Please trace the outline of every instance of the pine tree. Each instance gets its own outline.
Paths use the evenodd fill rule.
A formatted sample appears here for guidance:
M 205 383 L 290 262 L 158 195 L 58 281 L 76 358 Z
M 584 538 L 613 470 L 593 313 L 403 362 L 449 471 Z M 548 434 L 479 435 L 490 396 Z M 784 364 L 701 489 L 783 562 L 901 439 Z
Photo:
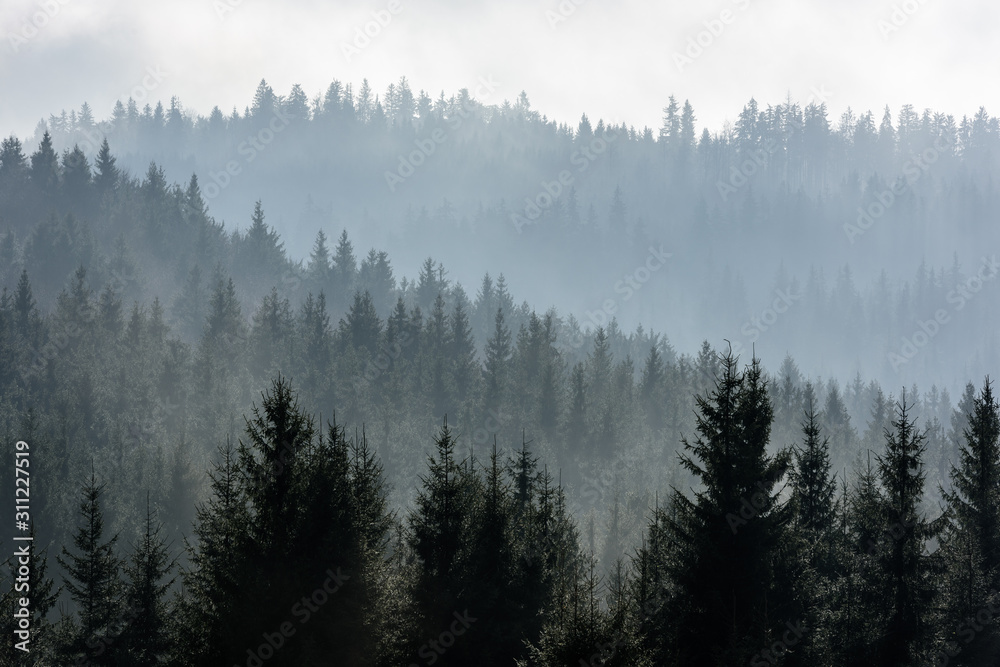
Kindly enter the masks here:
M 451 330 L 449 338 L 449 346 L 448 357 L 450 361 L 450 383 L 455 393 L 454 398 L 457 404 L 464 404 L 472 401 L 477 384 L 479 365 L 476 359 L 476 350 L 475 343 L 464 300 L 457 300 L 450 318 Z
M 42 195 L 49 197 L 54 197 L 59 184 L 60 174 L 58 157 L 54 150 L 50 134 L 46 130 L 36 152 L 31 157 L 30 175 L 32 182 Z
M 340 236 L 333 257 L 334 292 L 331 296 L 331 303 L 338 309 L 346 307 L 349 296 L 354 293 L 357 276 L 357 264 L 352 245 L 345 229 Z
M 36 347 L 42 330 L 42 320 L 38 312 L 26 268 L 22 270 L 15 292 L 13 302 L 14 330 L 26 347 Z
M 253 372 L 261 379 L 273 378 L 284 372 L 288 372 L 291 360 L 295 353 L 294 322 L 289 301 L 278 296 L 277 288 L 272 287 L 270 294 L 266 295 L 253 317 L 249 340 Z
M 63 198 L 68 207 L 74 207 L 88 212 L 90 203 L 90 191 L 92 184 L 92 174 L 89 162 L 83 151 L 76 145 L 73 150 L 64 153 L 62 163 L 63 185 Z
M 850 453 L 856 450 L 857 432 L 851 423 L 851 419 L 837 383 L 832 380 L 829 384 L 826 399 L 821 417 L 821 425 L 830 442 L 829 450 L 835 468 L 842 469 L 851 459 Z
M 666 408 L 665 402 L 665 372 L 662 358 L 655 344 L 651 347 L 643 369 L 639 390 L 639 394 L 645 417 L 646 423 L 654 433 L 658 433 L 665 425 L 664 413 Z
M 426 310 L 431 308 L 434 300 L 444 289 L 445 287 L 438 278 L 438 268 L 431 257 L 427 257 L 424 261 L 420 269 L 416 289 L 417 304 L 422 308 Z
M 963 434 L 963 442 L 959 447 L 959 463 L 950 470 L 951 488 L 940 490 L 946 504 L 945 552 L 949 562 L 946 603 L 951 631 L 944 639 L 962 652 L 956 662 L 963 664 L 979 664 L 996 644 L 998 632 L 994 624 L 987 624 L 983 637 L 977 635 L 973 644 L 960 630 L 965 619 L 973 617 L 982 608 L 994 600 L 1000 578 L 1000 407 L 993 395 L 991 382 L 987 377 L 978 396 L 974 396 Z
M 114 643 L 119 633 L 122 610 L 122 583 L 118 577 L 122 561 L 116 553 L 117 535 L 105 539 L 104 516 L 101 500 L 106 485 L 97 481 L 96 474 L 92 473 L 83 486 L 79 514 L 82 521 L 73 538 L 75 554 L 63 547 L 61 556 L 56 557 L 66 573 L 65 587 L 78 608 L 79 624 L 74 630 L 70 644 L 64 648 L 64 655 L 88 660 L 95 665 L 116 665 L 119 646 Z
M 314 411 L 320 406 L 332 404 L 330 371 L 332 360 L 333 335 L 330 326 L 330 319 L 326 309 L 326 297 L 321 291 L 315 300 L 310 292 L 300 310 L 297 326 L 300 353 L 295 359 L 296 377 L 300 378 L 299 384 L 305 397 L 312 397 L 315 403 L 312 407 Z
M 511 491 L 504 478 L 504 471 L 494 442 L 484 480 L 480 484 L 479 500 L 475 505 L 472 517 L 473 545 L 469 558 L 469 577 L 473 584 L 468 599 L 475 607 L 476 623 L 462 639 L 462 654 L 484 665 L 506 665 L 523 652 L 522 639 L 533 615 L 541 610 L 528 608 L 524 597 L 527 592 L 519 583 L 519 565 L 513 531 L 515 497 L 511 498 Z
M 313 293 L 329 292 L 331 288 L 332 271 L 330 261 L 330 256 L 325 233 L 320 229 L 317 233 L 306 271 Z
M 790 464 L 786 451 L 774 456 L 766 453 L 773 413 L 758 359 L 743 372 L 737 372 L 737 361 L 730 352 L 721 358 L 722 370 L 712 393 L 698 397 L 698 438 L 692 443 L 684 439 L 681 462 L 704 486 L 691 499 L 675 489 L 669 511 L 663 515 L 664 536 L 672 543 L 673 557 L 664 564 L 675 591 L 651 620 L 652 627 L 670 628 L 669 632 L 649 636 L 648 643 L 662 662 L 690 665 L 724 665 L 747 664 L 756 653 L 772 644 L 771 634 L 796 610 L 792 592 L 781 590 L 776 579 L 786 565 L 779 556 L 784 539 L 789 509 L 779 501 L 777 486 Z
M 806 395 L 805 422 L 801 425 L 804 439 L 802 447 L 796 447 L 794 453 L 795 466 L 791 476 L 794 500 L 797 512 L 799 525 L 818 539 L 823 539 L 833 527 L 834 519 L 834 496 L 836 489 L 835 482 L 830 473 L 829 442 L 828 438 L 821 438 L 819 425 L 813 402 L 811 387 L 807 386 Z
M 191 340 L 197 339 L 201 334 L 205 319 L 206 298 L 202 284 L 201 268 L 196 264 L 188 274 L 180 291 L 175 297 L 171 306 L 171 312 L 179 329 L 186 339 Z
M 286 257 L 283 245 L 277 232 L 266 224 L 261 201 L 257 200 L 250 224 L 238 249 L 239 266 L 245 284 L 252 298 L 259 298 L 265 290 L 276 282 L 286 265 Z
M 95 165 L 97 172 L 94 178 L 94 183 L 99 199 L 114 191 L 118 184 L 122 174 L 116 165 L 116 160 L 112 155 L 106 137 L 102 142 Z M 195 176 L 192 176 L 193 182 L 196 183 Z
M 915 664 L 922 652 L 928 648 L 931 633 L 927 617 L 934 598 L 934 589 L 932 561 L 925 552 L 925 542 L 937 533 L 936 525 L 921 515 L 920 506 L 926 474 L 923 468 L 924 436 L 915 429 L 905 391 L 896 407 L 896 418 L 885 434 L 886 445 L 884 454 L 877 457 L 879 478 L 883 491 L 890 540 L 883 540 L 881 547 L 876 553 L 876 566 L 879 574 L 887 584 L 888 597 L 884 602 L 887 619 L 877 649 L 877 664 L 889 667 L 902 667 Z
M 145 530 L 138 543 L 134 545 L 130 560 L 125 567 L 127 578 L 125 597 L 126 605 L 124 627 L 121 640 L 122 650 L 119 664 L 139 667 L 160 664 L 168 652 L 168 610 L 165 597 L 174 580 L 170 576 L 175 564 L 161 535 L 162 526 L 155 522 L 153 510 L 149 506 L 148 493 Z
M 246 502 L 241 492 L 241 474 L 234 449 L 228 442 L 225 448 L 220 448 L 220 459 L 209 473 L 211 495 L 207 502 L 197 507 L 194 534 L 196 541 L 187 545 L 190 566 L 183 571 L 184 593 L 178 604 L 178 620 L 172 636 L 175 663 L 207 667 L 223 664 L 230 658 L 244 655 L 245 628 L 254 611 L 246 597 L 250 592 L 244 588 L 244 578 L 247 567 L 249 521 Z
M 485 353 L 485 362 L 483 374 L 484 390 L 483 402 L 486 410 L 491 409 L 501 411 L 507 396 L 510 367 L 510 361 L 512 354 L 510 330 L 506 326 L 502 309 L 498 309 L 495 316 L 493 336 L 487 342 Z
M 456 441 L 445 420 L 435 443 L 436 453 L 429 458 L 427 475 L 422 477 L 414 511 L 410 519 L 410 545 L 419 561 L 419 568 L 411 592 L 417 614 L 412 655 L 418 655 L 426 638 L 438 636 L 443 628 L 455 621 L 455 615 L 470 613 L 475 619 L 480 613 L 474 600 L 468 597 L 463 552 L 468 543 L 472 508 L 471 479 L 465 467 L 455 456 Z M 466 664 L 456 652 L 450 651 L 441 656 L 440 665 Z
M 28 171 L 28 161 L 23 152 L 23 146 L 16 136 L 12 135 L 0 141 L 0 183 L 5 187 L 15 187 L 21 184 Z
M 373 247 L 361 265 L 358 278 L 360 286 L 371 294 L 377 310 L 382 313 L 388 313 L 393 304 L 393 299 L 396 288 L 396 283 L 387 252 L 383 251 L 376 251 Z
M 341 347 L 348 346 L 357 351 L 364 350 L 370 355 L 375 355 L 381 338 L 382 330 L 382 322 L 377 313 L 370 294 L 366 292 L 355 292 L 353 303 L 345 319 L 341 320 L 338 333 Z

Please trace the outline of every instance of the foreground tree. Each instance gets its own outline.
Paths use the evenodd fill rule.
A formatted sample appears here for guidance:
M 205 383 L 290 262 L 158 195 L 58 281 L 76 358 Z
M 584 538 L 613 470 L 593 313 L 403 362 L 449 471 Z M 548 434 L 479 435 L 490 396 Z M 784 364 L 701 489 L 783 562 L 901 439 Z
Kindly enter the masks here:
M 939 533 L 938 522 L 929 521 L 920 509 L 926 473 L 923 468 L 924 436 L 916 430 L 904 392 L 896 408 L 896 419 L 885 433 L 886 446 L 884 454 L 878 457 L 878 474 L 882 489 L 885 524 L 889 529 L 877 546 L 874 563 L 878 577 L 887 585 L 887 597 L 883 599 L 884 625 L 876 650 L 876 664 L 888 667 L 901 667 L 916 664 L 929 647 L 932 636 L 931 613 L 935 587 L 932 577 L 935 571 L 935 558 L 926 552 L 927 541 Z
M 79 622 L 68 626 L 61 653 L 64 660 L 84 660 L 94 665 L 117 665 L 120 646 L 116 641 L 122 630 L 121 621 L 123 587 L 118 575 L 122 562 L 116 552 L 117 535 L 105 539 L 104 514 L 100 501 L 105 489 L 105 483 L 99 483 L 93 472 L 83 487 L 79 513 L 81 521 L 73 540 L 76 554 L 64 548 L 57 560 L 66 573 L 65 587 L 77 606 Z
M 947 510 L 943 552 L 949 564 L 945 600 L 950 631 L 945 634 L 943 650 L 955 659 L 955 664 L 982 664 L 987 655 L 995 655 L 1000 639 L 995 622 L 987 624 L 972 642 L 964 631 L 965 619 L 974 617 L 982 608 L 998 602 L 997 586 L 1000 581 L 1000 462 L 1000 410 L 987 377 L 979 395 L 972 400 L 971 410 L 966 416 L 968 425 L 962 429 L 962 441 L 959 445 L 959 463 L 950 467 L 951 489 L 941 489 Z
M 321 661 L 357 665 L 374 664 L 386 650 L 381 639 L 390 623 L 399 622 L 387 595 L 383 595 L 385 548 L 392 521 L 386 507 L 381 468 L 363 441 L 349 444 L 342 429 L 331 424 L 327 438 L 317 433 L 311 416 L 301 410 L 288 382 L 278 378 L 247 421 L 246 438 L 235 450 L 227 448 L 212 477 L 213 498 L 199 510 L 195 533 L 198 539 L 189 549 L 192 566 L 184 575 L 187 594 L 182 602 L 179 632 L 192 636 L 191 649 L 178 657 L 184 664 L 217 665 L 268 659 L 272 665 L 316 664 Z
M 710 394 L 698 397 L 697 438 L 692 444 L 685 439 L 681 462 L 701 484 L 692 499 L 675 489 L 668 508 L 657 512 L 648 541 L 660 545 L 644 569 L 647 580 L 639 584 L 647 593 L 668 588 L 664 601 L 649 618 L 644 628 L 646 642 L 659 664 L 709 666 L 746 664 L 782 634 L 784 621 L 796 618 L 797 608 L 791 592 L 780 585 L 781 574 L 788 566 L 783 550 L 790 514 L 788 506 L 779 501 L 779 483 L 791 464 L 787 452 L 769 456 L 767 448 L 773 414 L 759 360 L 755 360 L 741 373 L 731 352 L 721 357 L 721 371 Z
M 125 570 L 127 577 L 125 600 L 127 622 L 122 634 L 122 652 L 119 665 L 138 667 L 161 664 L 169 652 L 168 618 L 170 611 L 166 602 L 166 595 L 174 580 L 170 576 L 175 564 L 161 535 L 162 526 L 156 522 L 147 497 L 147 507 L 144 533 L 134 548 Z

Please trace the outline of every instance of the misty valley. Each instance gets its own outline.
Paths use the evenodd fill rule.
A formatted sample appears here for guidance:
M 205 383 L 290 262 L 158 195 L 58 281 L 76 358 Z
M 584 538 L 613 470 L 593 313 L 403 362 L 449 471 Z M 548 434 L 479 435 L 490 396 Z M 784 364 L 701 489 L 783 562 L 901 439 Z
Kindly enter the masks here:
M 734 122 L 698 131 L 694 105 L 669 96 L 657 129 L 582 117 L 572 125 L 551 119 L 490 74 L 451 95 L 412 91 L 405 77 L 381 92 L 336 81 L 311 99 L 298 84 L 283 96 L 262 80 L 243 111 L 196 113 L 174 96 L 167 105 L 151 99 L 159 73 L 151 68 L 145 84 L 99 119 L 89 104 L 51 115 L 29 136 L 8 135 L 0 145 L 0 422 L 5 444 L 0 495 L 15 515 L 0 581 L 3 665 L 224 666 L 651 666 L 1000 665 L 1000 408 L 992 379 L 1000 362 L 997 213 L 1000 122 L 983 108 L 965 117 L 911 107 L 830 115 L 825 98 L 744 104 Z M 355 58 L 402 14 L 394 0 L 366 39 L 362 28 L 347 54 Z

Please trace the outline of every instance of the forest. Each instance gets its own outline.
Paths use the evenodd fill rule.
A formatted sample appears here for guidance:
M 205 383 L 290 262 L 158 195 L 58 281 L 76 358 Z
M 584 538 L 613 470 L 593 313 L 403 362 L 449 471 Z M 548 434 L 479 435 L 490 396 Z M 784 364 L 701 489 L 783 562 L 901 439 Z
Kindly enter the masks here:
M 403 81 L 380 98 L 333 83 L 324 97 L 276 96 L 263 81 L 246 113 L 192 117 L 179 106 L 117 105 L 108 121 L 95 121 L 90 106 L 46 121 L 38 137 L 3 139 L 0 155 L 0 429 L 7 443 L 0 496 L 15 497 L 15 442 L 30 447 L 31 547 L 0 570 L 4 665 L 517 665 L 542 667 L 589 665 L 994 665 L 1000 652 L 1000 408 L 990 376 L 997 354 L 989 222 L 999 122 L 984 112 L 960 121 L 934 112 L 846 116 L 832 129 L 823 104 L 746 105 L 736 127 L 695 137 L 693 108 L 670 99 L 659 134 L 582 119 L 576 129 L 558 125 L 531 110 L 527 100 L 486 107 L 467 96 L 414 99 Z M 934 235 L 945 221 L 954 228 L 949 264 L 908 255 L 909 281 L 884 269 L 859 290 L 847 262 L 828 286 L 818 260 L 802 280 L 760 249 L 782 235 L 788 257 L 809 246 L 861 245 L 855 266 L 895 243 L 904 255 L 927 237 L 878 235 L 894 224 Z M 351 189 L 364 173 L 419 193 L 367 214 L 346 209 L 288 223 L 295 206 L 262 185 L 309 145 L 318 155 L 334 145 L 340 158 L 300 157 L 303 189 L 343 169 L 336 193 Z M 605 286 L 587 306 L 550 302 L 541 275 Z M 365 226 L 412 207 L 394 244 L 356 246 Z M 30 575 L 31 652 L 16 648 L 22 565 Z M 450 177 L 430 170 L 467 175 L 472 199 L 426 208 Z M 220 154 L 242 214 L 216 218 Z M 479 260 L 458 250 L 471 235 L 480 249 L 496 241 L 498 271 L 470 274 Z M 404 147 L 426 146 L 428 168 L 408 172 L 384 158 Z M 748 308 L 743 275 L 766 297 L 764 310 Z M 644 216 L 658 208 L 672 211 L 674 226 Z M 544 185 L 522 208 L 511 193 Z M 642 325 L 628 302 L 660 315 Z M 309 227 L 306 252 L 285 248 L 301 235 Z M 593 247 L 607 247 L 590 268 Z
M 701 127 L 696 102 L 667 95 L 659 128 L 583 116 L 573 125 L 551 119 L 511 85 L 486 76 L 451 94 L 414 90 L 405 76 L 378 92 L 365 79 L 358 85 L 334 79 L 325 90 L 306 92 L 300 85 L 279 93 L 262 79 L 244 108 L 195 113 L 176 97 L 159 104 L 150 93 L 117 103 L 102 121 L 88 104 L 48 116 L 24 143 L 34 152 L 48 131 L 57 154 L 78 148 L 94 164 L 106 136 L 121 168 L 164 187 L 149 168 L 154 161 L 168 183 L 187 185 L 193 172 L 215 220 L 245 232 L 256 200 L 261 200 L 291 259 L 308 258 L 320 228 L 334 238 L 344 229 L 359 248 L 385 250 L 411 279 L 426 256 L 445 263 L 449 279 L 473 291 L 485 272 L 505 275 L 510 289 L 541 312 L 553 304 L 585 328 L 606 327 L 611 315 L 629 332 L 641 325 L 668 333 L 679 349 L 695 350 L 709 334 L 717 346 L 724 338 L 780 359 L 790 352 L 809 376 L 870 377 L 887 386 L 945 384 L 954 396 L 985 365 L 1000 362 L 997 315 L 985 302 L 996 297 L 996 281 L 980 283 L 1000 245 L 992 220 L 998 203 L 994 176 L 1000 166 L 1000 121 L 981 107 L 965 117 L 906 104 L 896 109 L 847 109 L 832 117 L 827 104 L 850 105 L 843 93 L 818 84 L 806 99 L 749 100 L 720 127 Z M 211 273 L 203 258 L 189 258 L 186 266 L 166 265 L 155 278 L 172 295 L 194 263 Z M 920 325 L 944 309 L 950 318 L 929 344 L 921 345 Z M 777 319 L 770 310 L 779 292 L 800 298 Z M 671 256 L 657 271 L 643 273 L 651 248 Z

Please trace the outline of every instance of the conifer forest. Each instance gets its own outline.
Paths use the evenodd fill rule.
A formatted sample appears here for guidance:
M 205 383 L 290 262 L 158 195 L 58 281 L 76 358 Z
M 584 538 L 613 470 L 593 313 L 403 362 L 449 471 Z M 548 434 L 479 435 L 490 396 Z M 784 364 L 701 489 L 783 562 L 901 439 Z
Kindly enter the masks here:
M 998 14 L 952 23 L 955 8 L 913 0 L 866 9 L 799 7 L 831 32 L 806 42 L 816 66 L 780 46 L 781 68 L 759 50 L 786 37 L 778 8 L 746 0 L 667 10 L 580 0 L 499 6 L 394 0 L 349 9 L 343 4 L 179 0 L 172 12 L 134 4 L 12 0 L 0 13 L 0 115 L 0 627 L 0 666 L 91 667 L 921 667 L 1000 666 L 1000 227 L 1000 120 L 986 109 L 996 91 L 936 65 L 919 78 L 867 71 L 924 52 L 933 40 L 994 55 Z M 505 37 L 510 14 L 520 17 L 525 45 Z

